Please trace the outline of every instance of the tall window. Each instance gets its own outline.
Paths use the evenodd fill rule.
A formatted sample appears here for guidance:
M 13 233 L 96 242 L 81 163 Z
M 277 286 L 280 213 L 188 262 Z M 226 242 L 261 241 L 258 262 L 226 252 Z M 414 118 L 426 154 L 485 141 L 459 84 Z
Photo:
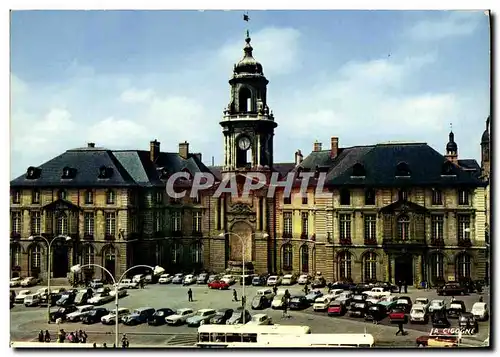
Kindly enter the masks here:
M 105 231 L 106 229 L 106 234 L 111 236 L 115 236 L 116 230 L 116 213 L 114 212 L 107 212 L 105 216 L 106 224 Z
M 155 232 L 159 232 L 162 231 L 161 213 L 159 212 L 154 212 L 153 215 L 153 220 L 154 230 Z
M 202 230 L 202 213 L 198 211 L 197 211 L 193 213 L 193 232 L 201 232 Z
M 398 236 L 399 240 L 404 241 L 406 241 L 410 239 L 410 220 L 408 216 L 406 215 L 400 215 L 397 222 L 398 226 Z
M 468 215 L 459 215 L 457 219 L 458 221 L 458 239 L 462 240 L 466 240 L 470 239 L 470 216 Z
M 19 204 L 21 201 L 21 191 L 19 190 L 13 190 L 12 195 L 12 203 L 15 204 Z
M 351 253 L 347 251 L 344 251 L 338 254 L 338 278 L 342 281 L 351 279 Z
M 163 202 L 163 191 L 156 191 L 155 196 L 155 203 L 160 204 Z
M 307 195 L 306 195 L 302 197 L 302 203 L 303 205 L 307 205 L 308 203 L 308 199 Z
M 376 280 L 376 266 L 377 262 L 376 260 L 377 256 L 374 252 L 370 252 L 366 254 L 365 254 L 363 258 L 364 274 L 364 278 L 365 282 L 372 281 Z
M 301 262 L 301 272 L 306 273 L 310 272 L 309 271 L 309 249 L 307 245 L 303 245 L 300 250 Z
M 202 244 L 199 242 L 195 242 L 191 247 L 191 259 L 193 264 L 201 264 L 203 263 Z
M 443 204 L 442 197 L 442 191 L 437 189 L 433 189 L 432 192 L 432 205 L 441 205 Z
M 83 248 L 82 261 L 82 265 L 94 264 L 94 250 L 93 246 L 89 244 L 90 245 L 85 245 Z
M 436 253 L 432 255 L 431 260 L 431 275 L 433 279 L 444 279 L 444 258 L 443 254 L 439 253 Z
M 302 230 L 302 236 L 306 236 L 307 238 L 308 232 L 308 223 L 309 213 L 307 212 L 303 212 L 301 216 Z
M 87 190 L 85 193 L 85 204 L 93 204 L 93 194 L 92 190 Z
M 21 212 L 19 212 L 13 211 L 15 212 L 11 212 L 11 232 L 14 233 L 20 234 L 21 232 Z
M 464 253 L 458 256 L 456 260 L 456 274 L 459 279 L 462 278 L 470 278 L 471 276 L 471 258 L 468 254 Z
M 94 213 L 92 212 L 85 212 L 84 215 L 84 234 L 87 235 L 94 235 Z
M 67 235 L 68 233 L 68 218 L 64 212 L 60 212 L 56 220 L 56 234 L 61 235 Z
M 32 235 L 39 235 L 41 231 L 41 213 L 38 211 L 35 211 L 31 212 L 31 231 Z
M 350 205 L 350 191 L 346 189 L 342 189 L 341 191 L 340 189 L 340 205 Z
M 376 240 L 376 215 L 372 214 L 368 214 L 364 216 L 364 226 L 365 230 L 364 235 L 365 240 L 370 241 Z
M 173 212 L 172 215 L 172 231 L 174 232 L 178 232 L 182 231 L 182 225 L 181 212 Z
M 182 247 L 179 243 L 175 242 L 174 242 L 171 249 L 171 254 L 172 264 L 179 264 L 181 263 L 182 251 Z
M 18 244 L 13 244 L 15 245 L 11 245 L 11 265 L 12 267 L 21 265 L 21 246 Z
M 432 239 L 435 240 L 442 240 L 444 239 L 443 228 L 443 216 L 441 215 L 432 215 L 431 219 Z
M 347 240 L 351 239 L 351 215 L 349 214 L 340 214 L 340 239 L 343 240 Z
M 292 235 L 292 212 L 284 212 L 283 215 L 283 234 L 288 237 L 291 237 Z
M 58 199 L 66 200 L 67 198 L 67 194 L 66 190 L 62 189 L 60 190 L 59 190 L 57 195 L 58 197 Z
M 467 190 L 463 190 L 463 189 L 458 191 L 458 197 L 459 205 L 469 205 L 469 191 Z
M 292 245 L 288 243 L 284 245 L 283 246 L 282 250 L 283 256 L 283 269 L 286 270 L 292 270 L 293 268 L 293 256 Z
M 108 190 L 106 194 L 106 203 L 109 204 L 114 204 L 115 202 L 115 192 L 112 190 Z
M 33 244 L 30 250 L 30 263 L 31 269 L 36 269 L 41 267 L 41 248 L 39 244 Z
M 408 191 L 405 189 L 400 189 L 398 192 L 398 199 L 401 201 L 407 201 L 408 199 Z
M 365 192 L 365 205 L 375 205 L 375 190 L 373 189 L 366 189 Z
M 40 202 L 40 191 L 38 189 L 34 189 L 32 192 L 32 204 L 39 204 Z

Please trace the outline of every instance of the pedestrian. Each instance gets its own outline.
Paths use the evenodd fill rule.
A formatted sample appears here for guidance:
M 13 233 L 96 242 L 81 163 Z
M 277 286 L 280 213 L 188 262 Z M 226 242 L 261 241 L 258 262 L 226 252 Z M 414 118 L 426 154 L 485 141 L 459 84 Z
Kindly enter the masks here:
M 480 295 L 479 302 L 483 302 L 483 297 L 481 296 Z
M 44 340 L 44 335 L 43 330 L 40 330 L 40 332 L 38 336 L 38 342 L 42 342 L 43 344 Z
M 108 348 L 107 347 L 106 343 L 103 343 L 102 347 L 104 348 Z
M 66 338 L 66 334 L 64 330 L 65 329 L 60 329 L 59 333 L 58 334 L 58 342 L 60 343 L 64 343 L 64 342 Z
M 140 288 L 143 289 L 144 289 L 144 281 L 142 278 L 140 281 Z
M 45 331 L 45 336 L 44 338 L 45 342 L 51 342 L 51 338 L 50 334 L 48 330 Z
M 193 294 L 191 288 L 189 288 L 188 293 L 188 302 L 193 302 Z
M 122 348 L 128 348 L 129 344 L 129 342 L 126 334 L 123 334 L 121 342 L 122 342 Z
M 233 289 L 233 301 L 237 301 L 236 302 L 238 301 L 237 293 L 236 289 Z
M 97 348 L 97 345 L 94 341 L 93 346 L 93 348 Z
M 455 300 L 455 298 L 453 295 L 451 298 L 451 302 L 452 304 Z
M 59 327 L 62 322 L 62 318 L 60 317 L 56 319 L 56 323 L 58 327 Z
M 282 318 L 287 317 L 288 317 L 288 302 L 286 298 L 284 296 L 283 298 L 283 311 Z
M 397 284 L 399 289 L 399 292 L 398 292 L 400 295 L 402 288 L 402 283 L 400 279 Z
M 88 338 L 88 335 L 87 334 L 83 329 L 82 334 L 82 343 L 86 343 Z
M 308 285 L 306 284 L 305 283 L 304 290 L 305 294 L 307 295 L 309 291 Z
M 408 290 L 408 285 L 405 279 L 404 284 L 404 293 L 407 294 Z
M 398 332 L 397 330 L 396 334 L 397 336 L 400 332 L 404 337 L 405 333 L 405 332 L 403 328 L 403 322 L 399 322 L 398 325 Z
M 68 337 L 68 340 L 70 343 L 74 343 L 75 341 L 75 337 L 73 332 L 71 332 Z
M 273 291 L 274 295 L 276 295 L 278 290 L 277 286 L 275 286 L 277 285 L 273 286 Z

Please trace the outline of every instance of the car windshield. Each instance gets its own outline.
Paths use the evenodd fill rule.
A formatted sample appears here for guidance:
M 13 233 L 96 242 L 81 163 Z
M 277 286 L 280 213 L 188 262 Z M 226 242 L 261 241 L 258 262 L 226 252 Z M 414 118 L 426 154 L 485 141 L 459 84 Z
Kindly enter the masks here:
M 443 303 L 440 301 L 433 301 L 431 304 L 434 306 L 439 306 Z
M 424 312 L 424 310 L 422 309 L 414 309 L 413 311 L 414 313 L 423 314 Z
M 300 298 L 299 297 L 295 297 L 291 299 L 291 302 L 300 302 Z
M 451 304 L 450 308 L 453 309 L 462 309 L 462 305 L 460 304 L 459 304 L 453 303 L 455 304 Z

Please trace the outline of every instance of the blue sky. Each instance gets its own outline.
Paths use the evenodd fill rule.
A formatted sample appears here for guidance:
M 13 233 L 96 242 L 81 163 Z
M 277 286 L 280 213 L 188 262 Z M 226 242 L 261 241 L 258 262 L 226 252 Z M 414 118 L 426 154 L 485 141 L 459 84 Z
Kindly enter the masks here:
M 300 149 L 308 155 L 317 139 L 327 148 L 331 136 L 338 136 L 341 147 L 389 141 L 414 141 L 427 142 L 440 152 L 444 151 L 451 122 L 459 148 L 459 158 L 480 158 L 479 142 L 490 107 L 489 90 L 489 21 L 482 12 L 410 11 L 251 11 L 249 24 L 243 22 L 242 11 L 15 11 L 11 18 L 11 178 L 23 174 L 28 166 L 39 165 L 69 148 L 85 146 L 88 141 L 112 149 L 148 149 L 150 140 L 159 139 L 163 151 L 176 151 L 179 142 L 189 141 L 193 152 L 202 152 L 204 161 L 210 165 L 212 155 L 219 164 L 223 159 L 222 133 L 218 123 L 229 100 L 228 80 L 234 64 L 241 58 L 246 28 L 250 29 L 255 58 L 260 61 L 269 80 L 268 103 L 278 123 L 275 139 L 275 162 L 293 161 L 295 150 Z

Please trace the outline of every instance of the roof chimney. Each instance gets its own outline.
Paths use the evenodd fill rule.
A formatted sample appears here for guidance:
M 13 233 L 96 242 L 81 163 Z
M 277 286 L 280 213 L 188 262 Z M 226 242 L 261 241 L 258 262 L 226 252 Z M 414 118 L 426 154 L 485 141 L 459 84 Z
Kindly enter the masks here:
M 88 148 L 95 148 L 95 143 L 91 142 L 90 141 L 87 145 Z
M 202 153 L 195 153 L 194 155 L 201 163 L 202 161 Z
M 179 143 L 179 157 L 180 155 L 183 159 L 187 159 L 189 154 L 189 144 L 186 140 L 184 143 Z
M 330 158 L 333 159 L 337 157 L 338 153 L 338 146 L 339 138 L 337 137 L 331 137 L 331 147 Z
M 155 139 L 154 141 L 150 141 L 150 160 L 155 163 L 158 158 L 160 153 L 160 142 L 159 142 Z
M 295 154 L 295 165 L 297 166 L 301 164 L 303 160 L 303 156 L 300 150 L 297 150 Z
M 314 144 L 313 151 L 316 152 L 321 151 L 322 149 L 322 143 L 321 143 L 317 141 Z

